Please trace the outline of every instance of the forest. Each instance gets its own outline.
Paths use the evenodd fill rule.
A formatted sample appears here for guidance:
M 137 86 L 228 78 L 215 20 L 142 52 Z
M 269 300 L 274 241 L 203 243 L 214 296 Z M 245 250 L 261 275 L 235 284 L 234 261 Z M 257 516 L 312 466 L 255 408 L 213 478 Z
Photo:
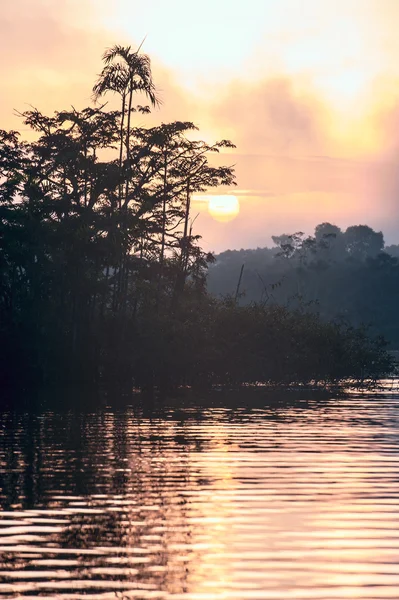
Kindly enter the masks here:
M 245 305 L 254 302 L 278 304 L 295 308 L 305 304 L 307 309 L 318 313 L 324 321 L 332 320 L 356 327 L 363 325 L 375 334 L 383 334 L 392 349 L 399 349 L 399 245 L 385 246 L 383 232 L 377 232 L 367 225 L 356 225 L 348 227 L 345 231 L 330 223 L 323 223 L 316 226 L 313 236 L 305 236 L 302 232 L 273 236 L 274 247 L 249 250 L 227 251 L 219 254 L 209 271 L 208 284 L 210 293 L 223 296 L 236 293 L 240 273 L 243 268 L 239 292 L 239 303 Z
M 70 384 L 70 383 L 168 391 L 184 385 L 204 389 L 214 384 L 235 385 L 254 383 L 327 385 L 348 381 L 374 381 L 393 370 L 385 339 L 399 343 L 399 325 L 396 313 L 398 261 L 383 248 L 383 237 L 365 226 L 350 228 L 344 233 L 327 224 L 319 225 L 312 239 L 299 234 L 275 237 L 276 248 L 248 251 L 228 251 L 216 257 L 201 250 L 200 237 L 195 231 L 191 206 L 192 194 L 236 184 L 233 165 L 215 166 L 211 156 L 233 146 L 227 139 L 211 144 L 196 139 L 196 126 L 190 122 L 173 122 L 150 127 L 136 126 L 160 102 L 147 55 L 116 45 L 104 53 L 102 70 L 93 87 L 93 104 L 81 110 L 71 107 L 47 117 L 34 107 L 20 114 L 23 124 L 33 132 L 33 141 L 23 141 L 17 131 L 0 131 L 0 384 L 11 388 Z

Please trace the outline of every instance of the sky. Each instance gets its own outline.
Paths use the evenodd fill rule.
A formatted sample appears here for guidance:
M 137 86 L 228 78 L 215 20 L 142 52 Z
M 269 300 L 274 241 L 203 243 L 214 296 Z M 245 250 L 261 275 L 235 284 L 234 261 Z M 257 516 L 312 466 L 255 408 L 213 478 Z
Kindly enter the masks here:
M 399 0 L 189 0 L 15 0 L 2 3 L 0 14 L 0 78 L 0 129 L 19 129 L 24 136 L 30 135 L 13 110 L 26 110 L 31 104 L 45 112 L 89 105 L 92 85 L 101 68 L 102 51 L 115 43 L 137 45 L 145 38 L 143 49 L 152 59 L 154 79 L 163 103 L 150 117 L 140 116 L 140 126 L 178 119 L 192 121 L 200 128 L 198 135 L 207 141 L 230 138 L 238 148 L 219 158 L 221 164 L 235 165 L 238 186 L 218 192 L 239 199 L 229 220 L 216 218 L 208 209 L 209 197 L 195 199 L 194 206 L 199 215 L 195 223 L 205 249 L 219 251 L 229 248 L 263 247 L 271 244 L 271 235 L 301 231 L 311 234 L 316 224 L 327 220 L 343 227 L 364 223 L 384 232 L 386 243 L 399 243 L 399 38 L 397 31 Z

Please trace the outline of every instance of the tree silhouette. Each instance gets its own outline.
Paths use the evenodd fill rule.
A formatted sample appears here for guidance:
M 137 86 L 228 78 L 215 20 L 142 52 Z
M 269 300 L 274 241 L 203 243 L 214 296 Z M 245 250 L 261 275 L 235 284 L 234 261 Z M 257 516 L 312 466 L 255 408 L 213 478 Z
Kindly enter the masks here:
M 150 57 L 144 54 L 139 54 L 139 50 L 132 52 L 131 47 L 116 45 L 106 50 L 103 56 L 104 67 L 98 79 L 93 88 L 93 96 L 96 101 L 109 92 L 117 93 L 121 98 L 120 140 L 119 165 L 122 169 L 123 151 L 125 147 L 127 170 L 131 157 L 130 152 L 131 116 L 137 109 L 141 112 L 148 112 L 148 107 L 143 106 L 133 107 L 133 94 L 142 93 L 150 102 L 152 106 L 157 106 L 159 102 L 152 76 Z M 128 205 L 129 177 L 126 178 L 124 197 L 122 195 L 122 189 L 119 190 L 119 200 L 120 204 Z M 125 120 L 127 116 L 127 125 L 125 131 Z
M 34 107 L 19 116 L 36 133 L 34 142 L 23 142 L 16 131 L 0 131 L 0 384 L 14 386 L 78 383 L 169 390 L 182 385 L 198 386 L 263 382 L 284 384 L 318 382 L 331 383 L 350 378 L 374 380 L 392 367 L 382 339 L 368 336 L 362 329 L 333 324 L 305 308 L 303 297 L 290 309 L 276 305 L 287 283 L 300 296 L 319 287 L 309 284 L 329 250 L 323 225 L 314 238 L 300 234 L 275 238 L 281 249 L 267 252 L 275 266 L 271 279 L 248 265 L 249 253 L 246 257 L 242 288 L 251 274 L 267 289 L 273 290 L 273 301 L 241 306 L 232 298 L 218 299 L 207 293 L 206 277 L 214 256 L 202 250 L 192 214 L 192 196 L 213 187 L 235 185 L 234 166 L 215 166 L 211 157 L 234 145 L 226 139 L 212 144 L 192 139 L 197 127 L 190 121 L 177 121 L 146 128 L 133 125 L 132 116 L 135 111 L 148 112 L 148 106 L 133 106 L 135 94 L 143 94 L 153 107 L 159 103 L 148 57 L 128 47 L 115 46 L 104 53 L 104 66 L 93 92 L 96 101 L 108 93 L 117 93 L 122 103 L 116 111 L 98 103 L 78 111 L 75 107 L 47 116 Z M 377 304 L 380 278 L 396 271 L 397 260 L 376 255 L 382 236 L 363 228 L 336 234 L 349 258 L 352 281 L 361 279 L 365 263 L 373 274 L 373 299 Z M 234 263 L 235 253 L 225 253 L 223 264 Z M 277 273 L 286 278 L 280 287 Z M 235 286 L 238 272 L 233 268 Z

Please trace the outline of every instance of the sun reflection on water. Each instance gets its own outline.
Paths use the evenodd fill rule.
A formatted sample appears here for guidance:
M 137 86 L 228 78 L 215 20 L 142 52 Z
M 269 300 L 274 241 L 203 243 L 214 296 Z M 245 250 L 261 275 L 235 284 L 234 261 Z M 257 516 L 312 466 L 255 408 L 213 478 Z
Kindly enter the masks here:
M 383 399 L 378 405 L 367 398 L 304 408 L 283 407 L 279 410 L 216 409 L 176 411 L 144 417 L 131 410 L 70 414 L 47 413 L 35 416 L 2 414 L 0 502 L 0 597 L 8 598 L 33 595 L 61 598 L 169 598 L 186 600 L 259 598 L 264 599 L 337 600 L 353 598 L 388 599 L 398 598 L 399 513 L 398 438 L 399 413 L 394 400 Z

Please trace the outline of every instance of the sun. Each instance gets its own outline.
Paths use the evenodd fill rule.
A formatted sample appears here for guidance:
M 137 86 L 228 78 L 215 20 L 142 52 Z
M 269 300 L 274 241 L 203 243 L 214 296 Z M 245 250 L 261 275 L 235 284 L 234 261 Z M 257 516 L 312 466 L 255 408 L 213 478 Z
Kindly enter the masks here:
M 219 195 L 215 196 L 210 196 L 208 203 L 208 211 L 211 216 L 216 220 L 222 222 L 227 222 L 233 220 L 239 213 L 240 208 L 238 200 L 236 196 L 230 195 Z

